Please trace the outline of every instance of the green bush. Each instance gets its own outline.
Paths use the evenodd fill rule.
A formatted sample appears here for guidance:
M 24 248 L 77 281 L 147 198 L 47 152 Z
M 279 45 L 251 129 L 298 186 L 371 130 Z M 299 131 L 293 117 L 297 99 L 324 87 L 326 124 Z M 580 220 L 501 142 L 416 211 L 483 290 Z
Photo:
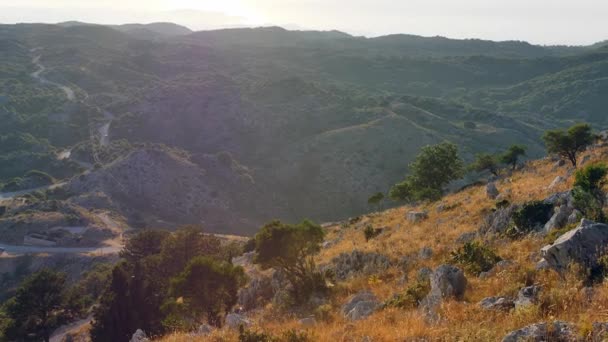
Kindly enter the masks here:
M 489 271 L 496 263 L 502 260 L 494 251 L 476 241 L 473 241 L 465 244 L 457 250 L 451 253 L 452 259 L 453 262 L 461 265 L 468 271 L 478 276 L 480 273 Z
M 578 209 L 589 219 L 599 222 L 606 222 L 607 219 L 603 209 L 605 202 L 605 195 L 603 188 L 606 183 L 605 179 L 608 172 L 608 168 L 603 164 L 592 164 L 576 172 L 574 186 L 572 194 L 574 199 L 574 206 Z
M 404 293 L 399 294 L 385 302 L 384 305 L 386 307 L 392 307 L 404 309 L 409 309 L 416 308 L 425 297 L 427 296 L 430 291 L 430 285 L 429 281 L 421 282 L 423 281 L 418 281 L 408 287 Z
M 539 201 L 532 201 L 526 203 L 520 208 L 513 213 L 512 220 L 512 225 L 506 230 L 506 235 L 511 238 L 518 238 L 532 231 L 545 224 L 550 218 L 553 209 L 553 205 Z

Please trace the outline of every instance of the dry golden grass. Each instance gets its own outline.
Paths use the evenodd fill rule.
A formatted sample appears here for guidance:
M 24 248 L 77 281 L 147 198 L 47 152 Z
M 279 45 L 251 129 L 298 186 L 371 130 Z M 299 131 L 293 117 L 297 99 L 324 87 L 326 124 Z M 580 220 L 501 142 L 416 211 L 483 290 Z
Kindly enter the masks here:
M 417 310 L 388 309 L 379 311 L 367 319 L 354 323 L 346 321 L 339 312 L 340 306 L 353 294 L 363 289 L 371 289 L 382 301 L 405 289 L 397 281 L 403 271 L 393 268 L 371 281 L 366 277 L 359 277 L 338 285 L 332 300 L 333 313 L 331 322 L 320 322 L 308 331 L 315 341 L 359 341 L 367 335 L 375 341 L 406 341 L 421 338 L 440 341 L 499 341 L 507 332 L 527 325 L 544 321 L 562 320 L 577 323 L 581 329 L 581 336 L 588 334 L 593 322 L 608 320 L 608 286 L 604 284 L 594 285 L 592 300 L 588 299 L 577 271 L 573 270 L 562 277 L 551 271 L 535 271 L 535 265 L 539 258 L 539 250 L 545 243 L 542 238 L 530 236 L 521 240 L 513 241 L 494 237 L 486 241 L 503 259 L 513 261 L 512 265 L 495 272 L 488 278 L 482 279 L 469 274 L 467 291 L 463 301 L 447 301 L 440 306 L 441 323 L 428 324 Z M 423 266 L 435 268 L 449 259 L 451 251 L 459 246 L 455 241 L 462 233 L 477 231 L 486 213 L 495 206 L 495 201 L 487 199 L 484 186 L 475 186 L 445 197 L 441 202 L 454 208 L 438 213 L 435 204 L 415 207 L 406 206 L 368 215 L 359 222 L 347 227 L 333 226 L 328 228 L 327 241 L 340 240 L 335 245 L 322 251 L 317 258 L 319 263 L 325 263 L 340 254 L 357 250 L 382 253 L 395 260 L 405 255 L 416 254 L 424 247 L 433 248 L 433 257 L 429 260 L 419 260 L 409 268 L 408 280 L 415 279 L 417 270 Z M 569 165 L 552 172 L 553 163 L 548 160 L 528 162 L 526 169 L 514 173 L 510 178 L 499 181 L 496 185 L 502 193 L 510 192 L 508 199 L 513 203 L 543 199 L 553 193 L 570 189 L 574 177 L 569 177 L 566 182 L 553 189 L 547 188 L 556 176 L 566 176 Z M 542 286 L 540 303 L 523 310 L 504 312 L 485 311 L 476 304 L 485 297 L 501 295 L 516 295 L 518 290 L 532 282 Z M 255 323 L 254 329 L 278 335 L 288 329 L 302 329 L 296 317 L 286 316 L 270 307 L 250 316 Z M 427 210 L 430 218 L 418 224 L 409 223 L 404 216 L 410 210 Z M 366 224 L 386 228 L 383 234 L 366 243 L 362 230 Z M 237 339 L 237 334 L 224 329 L 205 339 L 212 341 L 232 341 Z M 183 334 L 164 337 L 163 342 L 203 341 Z M 600 149 L 593 152 L 591 162 L 605 160 L 608 149 Z

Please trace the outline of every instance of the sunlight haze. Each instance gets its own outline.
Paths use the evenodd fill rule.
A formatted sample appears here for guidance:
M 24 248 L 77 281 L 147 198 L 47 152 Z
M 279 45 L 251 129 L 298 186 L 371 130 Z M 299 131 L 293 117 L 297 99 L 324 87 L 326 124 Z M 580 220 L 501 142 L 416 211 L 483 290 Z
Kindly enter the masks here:
M 198 0 L 136 0 L 130 1 L 108 0 L 87 1 L 67 0 L 33 0 L 13 1 L 1 0 L 0 5 L 0 22 L 6 23 L 29 22 L 56 22 L 74 20 L 107 24 L 117 24 L 131 22 L 171 21 L 198 30 L 232 27 L 278 25 L 289 29 L 340 30 L 356 35 L 375 36 L 397 33 L 403 33 L 430 36 L 438 35 L 455 38 L 477 38 L 495 40 L 524 40 L 538 44 L 553 44 L 582 45 L 604 40 L 608 37 L 608 28 L 603 22 L 608 13 L 608 4 L 594 0 L 568 1 L 561 0 L 555 1 L 546 0 L 530 1 L 517 0 L 503 1 L 464 0 L 460 1 L 437 0 L 379 1 L 359 0 L 227 0 L 220 1 Z

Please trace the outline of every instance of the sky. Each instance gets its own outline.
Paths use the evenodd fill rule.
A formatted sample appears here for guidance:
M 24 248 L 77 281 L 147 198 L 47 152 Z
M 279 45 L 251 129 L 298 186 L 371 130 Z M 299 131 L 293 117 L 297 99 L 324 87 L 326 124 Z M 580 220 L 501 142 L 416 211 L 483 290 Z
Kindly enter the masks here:
M 0 23 L 31 22 L 44 22 L 51 23 L 74 20 L 106 24 L 117 24 L 131 22 L 171 21 L 198 30 L 230 27 L 279 25 L 291 29 L 341 30 L 355 35 L 376 36 L 397 33 L 403 33 L 427 36 L 444 36 L 452 38 L 476 38 L 496 40 L 524 40 L 536 44 L 585 45 L 608 39 L 608 26 L 604 23 L 608 15 L 608 1 L 603 0 L 372 0 L 0 0 Z

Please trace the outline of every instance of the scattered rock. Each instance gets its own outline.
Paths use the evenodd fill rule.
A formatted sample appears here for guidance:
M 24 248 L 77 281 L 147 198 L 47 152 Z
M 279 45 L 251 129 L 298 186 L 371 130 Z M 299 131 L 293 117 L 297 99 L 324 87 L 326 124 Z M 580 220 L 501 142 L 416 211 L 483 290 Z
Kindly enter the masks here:
M 570 225 L 574 224 L 578 222 L 582 219 L 582 214 L 579 210 L 575 209 L 574 209 L 570 215 L 567 220 L 567 224 Z
M 563 191 L 565 192 L 561 192 L 555 193 L 551 195 L 543 200 L 544 203 L 553 205 L 554 206 L 560 206 L 564 204 L 566 204 L 570 206 L 573 206 L 573 199 L 571 191 Z
M 423 260 L 427 260 L 431 258 L 433 254 L 433 250 L 429 247 L 425 247 L 421 249 L 418 254 L 419 258 Z
M 447 207 L 445 203 L 441 202 L 443 203 L 438 204 L 436 208 L 436 212 L 439 213 L 440 213 L 444 211 L 445 211 L 446 207 Z
M 543 232 L 548 233 L 553 230 L 558 229 L 564 227 L 567 223 L 570 216 L 574 210 L 574 208 L 567 204 L 562 204 L 554 209 L 554 213 L 548 222 L 544 225 Z
M 374 294 L 368 291 L 360 292 L 351 298 L 342 308 L 342 312 L 347 319 L 354 321 L 366 318 L 374 312 L 380 307 L 380 303 Z
M 271 278 L 267 276 L 261 276 L 257 277 L 253 277 L 246 287 L 240 289 L 238 293 L 238 298 L 237 303 L 239 307 L 246 311 L 248 311 L 260 307 L 272 299 L 275 293 L 271 284 Z
M 525 341 L 536 342 L 540 342 L 545 341 L 547 334 L 547 327 L 546 323 L 540 323 L 527 326 L 521 329 L 513 331 L 508 334 L 503 338 L 502 342 L 518 342 Z
M 389 259 L 384 255 L 376 253 L 366 253 L 359 251 L 354 251 L 350 253 L 342 253 L 331 261 L 331 266 L 328 266 L 333 269 L 335 275 L 338 280 L 344 280 L 352 276 L 360 274 L 374 274 L 383 271 L 390 267 L 391 263 Z
M 245 316 L 239 314 L 233 313 L 229 313 L 231 314 L 226 315 L 225 322 L 228 327 L 232 329 L 238 329 L 241 325 L 246 327 L 251 325 L 251 321 L 246 318 Z
M 309 317 L 301 319 L 297 322 L 301 325 L 305 327 L 311 327 L 315 326 L 317 322 L 316 321 L 314 317 Z
M 446 298 L 453 297 L 460 300 L 463 296 L 467 285 L 467 280 L 462 271 L 457 267 L 450 265 L 441 265 L 435 270 L 431 276 L 431 293 L 438 295 L 442 298 Z
M 597 260 L 601 252 L 608 243 L 608 225 L 582 219 L 578 227 L 568 232 L 561 236 L 551 245 L 547 245 L 541 249 L 541 254 L 551 267 L 559 271 L 565 270 L 570 263 L 575 262 L 588 267 L 593 267 L 597 265 Z
M 137 329 L 135 333 L 133 334 L 131 340 L 130 338 L 130 342 L 148 342 L 150 341 L 147 337 L 144 331 L 140 329 Z
M 486 216 L 484 224 L 480 227 L 479 232 L 482 234 L 486 234 L 490 233 L 495 234 L 500 234 L 506 231 L 510 224 L 513 213 L 517 210 L 517 206 L 513 205 L 504 208 L 500 208 Z
M 490 310 L 504 311 L 508 311 L 514 308 L 515 304 L 513 300 L 509 298 L 505 297 L 489 297 L 482 300 L 479 304 L 483 309 Z
M 563 177 L 559 176 L 557 176 L 551 183 L 548 187 L 548 189 L 552 189 L 565 182 L 566 181 Z
M 417 212 L 415 211 L 411 211 L 406 214 L 406 216 L 407 220 L 413 223 L 418 223 L 428 218 L 428 213 L 424 211 Z
M 519 291 L 517 300 L 514 303 L 516 308 L 525 307 L 529 306 L 537 302 L 538 298 L 538 294 L 542 291 L 540 286 L 533 285 L 533 286 L 524 287 Z
M 488 198 L 492 199 L 496 199 L 500 193 L 499 192 L 494 182 L 491 182 L 486 185 L 486 194 Z
M 425 282 L 430 281 L 430 278 L 433 272 L 430 268 L 426 267 L 422 267 L 417 273 L 417 281 L 421 282 Z
M 456 240 L 456 243 L 460 244 L 464 244 L 470 242 L 471 242 L 476 238 L 477 234 L 476 232 L 467 232 L 469 233 L 464 233 L 459 236 Z

